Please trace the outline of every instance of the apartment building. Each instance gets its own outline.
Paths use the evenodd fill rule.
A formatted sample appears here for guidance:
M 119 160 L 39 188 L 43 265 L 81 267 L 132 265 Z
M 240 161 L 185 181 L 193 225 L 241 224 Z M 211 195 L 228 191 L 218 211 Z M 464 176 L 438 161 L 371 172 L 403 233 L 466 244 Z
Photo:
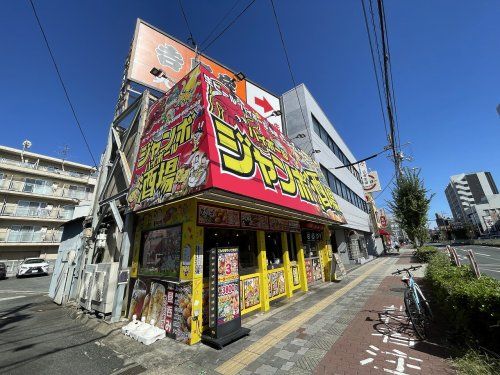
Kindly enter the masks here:
M 496 218 L 498 206 L 498 190 L 494 180 L 490 172 L 466 173 L 451 176 L 448 184 L 445 190 L 445 194 L 453 216 L 456 222 L 467 223 L 475 225 L 481 232 L 487 229 L 487 227 L 491 227 L 491 215 Z M 492 215 L 488 212 L 491 208 L 493 211 Z
M 331 240 L 346 264 L 354 262 L 368 255 L 368 247 L 374 246 L 369 209 L 365 196 L 359 171 L 355 166 L 338 169 L 334 168 L 355 163 L 356 159 L 305 85 L 302 84 L 283 94 L 282 99 L 286 125 L 285 132 L 300 148 L 309 153 L 319 162 L 326 180 L 334 194 L 347 221 L 345 225 L 331 228 L 334 234 Z M 305 125 L 303 115 L 306 121 Z
M 28 257 L 44 257 L 48 259 L 56 259 L 62 232 L 62 224 L 73 218 L 73 214 L 76 206 L 90 203 L 96 182 L 96 172 L 93 167 L 5 146 L 0 146 L 0 260 L 22 259 Z

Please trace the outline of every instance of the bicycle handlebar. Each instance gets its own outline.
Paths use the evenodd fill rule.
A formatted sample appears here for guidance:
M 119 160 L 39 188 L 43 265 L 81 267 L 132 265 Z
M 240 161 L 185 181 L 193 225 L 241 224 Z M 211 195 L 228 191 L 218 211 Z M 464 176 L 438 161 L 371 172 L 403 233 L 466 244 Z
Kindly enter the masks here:
M 398 275 L 405 271 L 408 272 L 414 270 L 416 270 L 422 267 L 422 265 L 418 266 L 412 266 L 408 268 L 405 268 L 400 270 L 398 270 L 390 274 L 394 275 Z

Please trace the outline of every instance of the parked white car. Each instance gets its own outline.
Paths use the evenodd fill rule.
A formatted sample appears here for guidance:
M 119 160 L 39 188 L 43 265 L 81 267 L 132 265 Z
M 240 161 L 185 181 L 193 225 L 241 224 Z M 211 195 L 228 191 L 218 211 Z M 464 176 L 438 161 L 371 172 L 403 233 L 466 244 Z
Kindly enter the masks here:
M 48 271 L 49 265 L 44 259 L 38 258 L 26 258 L 19 266 L 15 277 L 19 277 L 31 275 L 48 275 Z

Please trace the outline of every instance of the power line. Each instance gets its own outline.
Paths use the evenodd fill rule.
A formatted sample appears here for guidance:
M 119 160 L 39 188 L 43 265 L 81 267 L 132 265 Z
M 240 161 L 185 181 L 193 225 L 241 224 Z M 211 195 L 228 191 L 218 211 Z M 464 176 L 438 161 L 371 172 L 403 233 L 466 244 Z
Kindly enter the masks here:
M 387 151 L 388 151 L 387 145 L 385 149 L 383 150 L 370 156 L 352 163 L 346 164 L 347 165 L 342 165 L 338 167 L 333 168 L 335 169 L 339 169 L 351 166 L 356 165 L 360 163 L 374 158 Z
M 305 117 L 300 100 L 297 89 L 297 85 L 292 70 L 290 61 L 281 29 L 273 0 L 270 0 L 272 7 L 273 12 L 280 38 L 283 49 L 285 55 L 288 68 L 295 92 L 301 113 L 308 136 L 312 144 L 312 138 L 310 132 L 309 125 Z M 314 149 L 312 149 L 311 154 L 314 153 Z
M 223 16 L 218 22 L 216 25 L 203 41 L 200 44 L 200 48 L 206 43 L 218 28 L 229 15 L 235 8 L 237 5 L 241 0 L 236 0 L 233 5 Z
M 387 184 L 379 194 L 376 195 L 378 196 L 374 198 L 374 200 L 379 198 L 390 185 L 394 179 L 396 175 L 396 173 L 394 174 L 393 175 L 390 180 Z
M 178 0 L 181 11 L 182 14 L 188 30 L 189 34 L 190 35 L 188 39 L 191 43 L 193 47 L 196 47 L 196 42 L 193 36 L 188 20 L 186 15 L 182 4 L 182 0 Z
M 29 0 L 39 27 L 51 58 L 60 82 L 73 115 L 82 137 L 85 143 L 87 149 L 90 155 L 95 167 L 97 168 L 97 164 L 90 147 L 77 116 L 73 105 L 70 98 L 65 84 L 63 80 L 54 56 L 43 28 L 40 20 L 36 11 L 36 9 L 32 0 Z
M 364 0 L 361 0 L 364 18 L 366 30 L 367 32 L 370 49 L 372 62 L 375 76 L 376 80 L 378 97 L 379 97 L 379 101 L 383 118 L 384 126 L 387 137 L 388 132 L 387 131 L 387 127 L 385 115 L 385 111 L 383 107 L 379 81 L 374 55 L 371 36 L 369 29 L 366 12 Z M 375 36 L 375 41 L 376 39 L 376 34 Z M 377 44 L 377 49 L 378 47 L 378 42 Z
M 212 44 L 226 32 L 240 17 L 254 4 L 255 0 L 252 0 L 224 29 L 207 45 L 202 49 L 200 53 L 202 53 L 208 49 Z

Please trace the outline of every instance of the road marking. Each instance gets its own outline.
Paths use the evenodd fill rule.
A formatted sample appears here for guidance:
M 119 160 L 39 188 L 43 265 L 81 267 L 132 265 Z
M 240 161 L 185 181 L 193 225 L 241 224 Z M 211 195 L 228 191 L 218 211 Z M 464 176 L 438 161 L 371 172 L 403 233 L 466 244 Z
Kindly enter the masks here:
M 43 291 L 39 291 L 23 290 L 15 290 L 9 289 L 11 290 L 0 290 L 0 293 L 19 293 L 36 294 L 42 294 L 47 293 Z
M 490 254 L 486 254 L 478 252 L 475 252 L 475 254 L 482 255 L 483 256 L 490 257 L 491 255 Z
M 293 332 L 304 323 L 312 318 L 332 303 L 344 295 L 359 284 L 370 275 L 391 259 L 384 259 L 374 266 L 358 276 L 348 284 L 304 311 L 284 324 L 265 335 L 258 341 L 250 345 L 237 354 L 230 358 L 215 369 L 219 373 L 225 375 L 234 375 L 238 373 L 274 346 L 288 335 Z
M 16 299 L 23 298 L 27 296 L 21 295 L 23 296 L 18 296 L 10 297 L 0 298 L 0 301 L 4 301 Z

